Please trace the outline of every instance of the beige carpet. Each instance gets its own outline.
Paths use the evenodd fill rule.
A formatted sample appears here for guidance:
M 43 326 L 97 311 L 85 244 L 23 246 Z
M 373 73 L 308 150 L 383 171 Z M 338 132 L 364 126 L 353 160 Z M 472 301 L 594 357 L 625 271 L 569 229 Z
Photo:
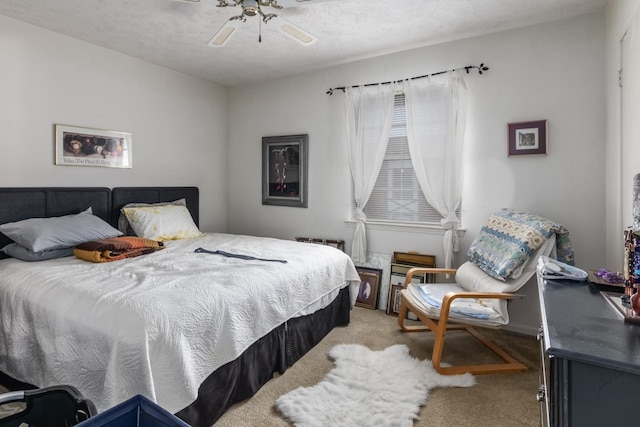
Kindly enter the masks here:
M 540 426 L 540 405 L 535 398 L 539 384 L 538 375 L 538 344 L 535 337 L 491 330 L 486 333 L 529 367 L 525 373 L 476 375 L 477 384 L 469 388 L 437 388 L 431 391 L 426 405 L 421 408 L 420 420 L 415 423 L 414 427 L 476 427 L 480 426 L 507 427 Z M 430 332 L 404 333 L 400 331 L 395 317 L 389 316 L 382 311 L 357 307 L 353 310 L 351 325 L 334 329 L 325 339 L 282 375 L 273 379 L 260 389 L 254 397 L 229 409 L 214 427 L 262 426 L 267 427 L 286 427 L 291 425 L 274 410 L 274 402 L 280 396 L 300 386 L 310 386 L 319 382 L 334 366 L 326 354 L 334 345 L 344 343 L 362 344 L 373 350 L 381 350 L 393 344 L 405 343 L 415 358 L 430 358 L 433 340 Z M 498 361 L 497 357 L 465 332 L 448 333 L 443 361 L 455 364 L 459 361 Z
M 486 334 L 502 345 L 530 368 L 525 373 L 476 375 L 477 384 L 469 388 L 437 388 L 431 391 L 427 403 L 422 409 L 416 427 L 466 427 L 489 426 L 493 427 L 540 426 L 540 405 L 535 399 L 539 383 L 538 376 L 538 343 L 535 337 L 490 330 Z M 260 389 L 254 397 L 229 409 L 214 426 L 219 427 L 245 426 L 286 427 L 291 425 L 275 411 L 273 404 L 278 397 L 300 386 L 310 386 L 320 382 L 333 367 L 333 363 L 326 354 L 335 344 L 346 343 L 362 344 L 374 350 L 381 350 L 393 344 L 404 343 L 409 347 L 413 356 L 420 358 L 430 358 L 433 340 L 431 332 L 404 333 L 400 331 L 395 317 L 386 315 L 383 311 L 355 307 L 350 326 L 335 329 L 320 343 L 281 376 L 273 379 Z M 448 332 L 443 361 L 454 364 L 458 361 L 500 361 L 497 357 L 465 332 Z

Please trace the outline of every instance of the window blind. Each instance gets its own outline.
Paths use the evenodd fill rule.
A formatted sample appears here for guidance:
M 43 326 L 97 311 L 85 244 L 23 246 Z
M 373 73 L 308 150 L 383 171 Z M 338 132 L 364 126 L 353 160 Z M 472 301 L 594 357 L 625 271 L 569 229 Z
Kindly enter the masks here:
M 398 223 L 412 223 L 428 225 L 440 225 L 441 216 L 427 201 L 421 189 L 412 165 L 408 146 L 405 98 L 403 93 L 397 93 L 394 100 L 394 111 L 386 154 L 374 188 L 364 211 L 369 221 L 380 221 Z M 436 102 L 425 117 L 429 117 L 424 124 L 430 127 L 435 133 L 446 132 L 447 107 Z M 457 215 L 459 219 L 460 213 L 458 209 Z

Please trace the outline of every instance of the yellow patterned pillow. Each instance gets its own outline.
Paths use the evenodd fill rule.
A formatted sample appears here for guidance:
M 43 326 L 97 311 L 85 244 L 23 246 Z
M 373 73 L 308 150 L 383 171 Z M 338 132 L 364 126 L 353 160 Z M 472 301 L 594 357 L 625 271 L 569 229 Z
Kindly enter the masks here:
M 189 238 L 199 237 L 203 235 L 195 224 L 186 206 L 166 205 L 161 206 L 155 206 L 124 208 L 122 210 L 126 216 L 133 230 L 137 236 L 160 241 L 184 239 Z

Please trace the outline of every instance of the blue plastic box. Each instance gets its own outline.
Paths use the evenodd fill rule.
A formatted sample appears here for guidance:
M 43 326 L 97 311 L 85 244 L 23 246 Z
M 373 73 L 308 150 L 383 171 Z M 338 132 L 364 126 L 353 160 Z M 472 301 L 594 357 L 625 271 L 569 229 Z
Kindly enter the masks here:
M 190 427 L 189 425 L 177 417 L 142 395 L 136 395 L 128 400 L 117 405 L 82 422 L 76 425 L 78 427 Z

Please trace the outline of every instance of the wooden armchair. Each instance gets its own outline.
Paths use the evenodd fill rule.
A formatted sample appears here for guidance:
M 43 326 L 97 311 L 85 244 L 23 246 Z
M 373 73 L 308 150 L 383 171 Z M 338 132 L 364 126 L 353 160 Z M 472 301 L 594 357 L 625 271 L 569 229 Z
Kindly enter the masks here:
M 410 332 L 431 330 L 435 336 L 432 360 L 433 367 L 441 374 L 458 374 L 468 372 L 476 374 L 525 371 L 527 368 L 475 328 L 500 328 L 508 324 L 507 301 L 520 296 L 514 293 L 519 289 L 535 274 L 537 260 L 540 255 L 550 255 L 555 250 L 555 235 L 551 235 L 540 248 L 529 257 L 518 278 L 502 281 L 492 277 L 470 262 L 466 262 L 457 269 L 427 268 L 412 268 L 407 272 L 404 288 L 401 292 L 401 302 L 398 318 L 399 325 L 403 331 Z M 460 366 L 442 366 L 441 362 L 446 332 L 455 329 L 464 329 L 499 356 L 505 362 L 493 364 L 471 364 Z M 413 276 L 426 273 L 437 274 L 455 274 L 455 283 L 436 283 L 420 284 L 412 283 Z M 422 324 L 418 325 L 407 319 L 407 311 L 413 312 Z

